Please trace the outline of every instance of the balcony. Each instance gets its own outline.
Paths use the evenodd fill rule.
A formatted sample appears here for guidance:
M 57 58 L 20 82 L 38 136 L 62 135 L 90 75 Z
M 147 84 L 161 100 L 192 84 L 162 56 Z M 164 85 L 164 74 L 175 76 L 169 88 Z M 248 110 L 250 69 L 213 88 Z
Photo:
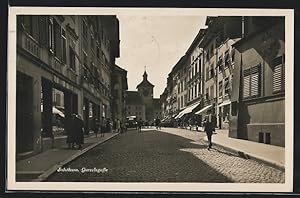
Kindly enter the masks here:
M 26 33 L 22 33 L 21 41 L 21 45 L 23 49 L 24 49 L 28 52 L 34 56 L 38 58 L 40 58 L 40 48 L 38 42 L 29 35 Z

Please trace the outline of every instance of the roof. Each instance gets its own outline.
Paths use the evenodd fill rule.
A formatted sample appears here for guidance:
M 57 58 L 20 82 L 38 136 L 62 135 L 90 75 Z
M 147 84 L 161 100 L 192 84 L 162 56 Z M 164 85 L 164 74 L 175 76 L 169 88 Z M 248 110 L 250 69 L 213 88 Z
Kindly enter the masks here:
M 143 102 L 141 97 L 137 91 L 126 91 L 126 97 L 125 102 L 126 100 L 126 105 L 143 105 Z
M 146 72 L 146 70 L 143 75 L 143 81 L 139 84 L 138 84 L 136 88 L 139 88 L 140 86 L 147 87 L 154 87 L 154 85 L 147 80 L 147 76 L 148 76 Z

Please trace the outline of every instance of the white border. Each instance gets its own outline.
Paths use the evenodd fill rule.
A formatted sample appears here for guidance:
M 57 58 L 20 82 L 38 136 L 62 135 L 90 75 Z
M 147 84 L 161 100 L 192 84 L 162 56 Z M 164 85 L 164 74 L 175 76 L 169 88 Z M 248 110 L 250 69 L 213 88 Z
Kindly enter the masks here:
M 294 10 L 288 9 L 220 9 L 184 8 L 92 8 L 90 7 L 86 8 L 74 7 L 70 8 L 62 7 L 9 7 L 8 38 L 9 38 L 8 45 L 8 93 L 7 100 L 8 120 L 7 145 L 8 149 L 7 156 L 7 190 L 44 190 L 51 191 L 56 190 L 79 191 L 157 191 L 186 192 L 190 191 L 199 192 L 292 192 L 293 188 L 293 122 L 294 124 L 293 115 L 293 92 L 294 52 Z M 16 14 L 50 15 L 52 14 L 71 15 L 139 15 L 164 16 L 186 16 L 191 15 L 206 16 L 215 16 L 219 15 L 226 16 L 285 16 L 286 20 L 285 29 L 286 75 L 285 114 L 286 123 L 285 128 L 285 184 L 271 184 L 259 183 L 255 184 L 241 183 L 146 183 L 89 182 L 30 182 L 15 182 L 15 135 L 16 89 Z

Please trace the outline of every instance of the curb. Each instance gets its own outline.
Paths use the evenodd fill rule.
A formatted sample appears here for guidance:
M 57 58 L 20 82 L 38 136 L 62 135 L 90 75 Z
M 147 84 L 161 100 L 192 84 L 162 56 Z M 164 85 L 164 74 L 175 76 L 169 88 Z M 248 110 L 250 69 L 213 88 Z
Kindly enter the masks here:
M 40 182 L 45 180 L 57 170 L 58 168 L 63 166 L 69 163 L 85 153 L 97 146 L 107 141 L 120 134 L 121 133 L 117 133 L 108 138 L 93 144 L 78 152 L 71 156 L 65 160 L 53 166 L 47 170 L 36 179 L 32 180 L 32 182 Z
M 223 144 L 221 144 L 217 142 L 213 142 L 214 145 L 217 145 L 221 147 L 234 153 L 240 157 L 247 159 L 251 159 L 256 161 L 259 162 L 263 163 L 272 167 L 278 169 L 282 171 L 285 171 L 285 167 L 284 165 L 272 160 L 267 159 L 260 156 L 254 154 L 250 154 L 245 152 L 241 150 L 236 149 Z M 208 142 L 207 137 L 202 138 L 207 142 Z

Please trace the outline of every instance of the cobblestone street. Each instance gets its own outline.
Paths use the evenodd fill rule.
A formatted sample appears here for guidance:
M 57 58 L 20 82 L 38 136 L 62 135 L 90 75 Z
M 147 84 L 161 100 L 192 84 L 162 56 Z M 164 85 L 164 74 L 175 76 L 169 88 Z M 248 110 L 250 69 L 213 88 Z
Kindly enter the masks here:
M 177 129 L 163 128 L 160 132 L 153 129 L 144 129 L 140 133 L 135 130 L 129 131 L 114 138 L 96 147 L 82 156 L 65 166 L 65 168 L 76 169 L 80 170 L 84 167 L 90 169 L 96 168 L 99 169 L 107 168 L 108 172 L 87 172 L 83 173 L 79 172 L 57 172 L 48 178 L 48 182 L 63 181 L 70 181 L 125 182 L 215 182 L 219 183 L 227 182 L 250 183 L 281 183 L 285 181 L 284 172 L 253 160 L 241 158 L 235 154 L 217 146 L 213 146 L 213 150 L 207 151 L 207 144 L 203 139 L 206 133 Z

